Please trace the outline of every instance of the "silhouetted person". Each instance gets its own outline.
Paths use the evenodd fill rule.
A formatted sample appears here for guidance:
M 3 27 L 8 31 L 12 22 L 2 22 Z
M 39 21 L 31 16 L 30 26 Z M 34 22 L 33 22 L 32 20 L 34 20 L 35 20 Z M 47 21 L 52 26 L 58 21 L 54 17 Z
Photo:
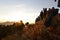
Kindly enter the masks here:
M 29 24 L 29 22 L 27 22 L 24 24 L 28 26 Z

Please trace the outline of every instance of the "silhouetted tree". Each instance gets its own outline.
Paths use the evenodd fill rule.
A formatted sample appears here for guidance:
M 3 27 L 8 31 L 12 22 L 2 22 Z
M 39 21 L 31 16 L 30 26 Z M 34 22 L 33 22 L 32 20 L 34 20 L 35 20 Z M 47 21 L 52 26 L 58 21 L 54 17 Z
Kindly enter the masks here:
M 36 22 L 40 21 L 41 20 L 41 16 L 38 16 L 35 21 Z
M 24 24 L 22 20 L 20 22 L 20 26 L 24 26 Z
M 47 8 L 43 8 L 44 14 L 43 12 L 43 17 L 46 18 L 47 14 Z
M 18 28 L 21 32 L 22 31 L 24 27 L 24 24 L 22 20 L 21 19 L 20 24 Z
M 37 22 L 41 20 L 46 17 L 47 13 L 47 8 L 43 8 L 43 11 L 41 11 L 39 16 L 36 18 L 35 22 Z
M 41 19 L 43 19 L 43 11 L 41 11 L 40 14 Z
M 46 18 L 45 23 L 44 23 L 47 28 L 50 24 L 51 25 L 52 18 L 57 14 L 58 14 L 58 9 L 55 9 L 53 6 L 50 12 L 50 9 L 48 12 L 50 15 Z

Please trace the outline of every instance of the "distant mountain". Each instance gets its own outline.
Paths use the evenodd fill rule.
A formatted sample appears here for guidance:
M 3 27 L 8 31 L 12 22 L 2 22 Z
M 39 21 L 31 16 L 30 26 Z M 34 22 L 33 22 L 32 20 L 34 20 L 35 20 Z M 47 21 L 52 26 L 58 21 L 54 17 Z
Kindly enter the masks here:
M 8 22 L 4 22 L 0 23 L 0 25 L 11 25 L 15 22 L 11 22 L 7 21 Z

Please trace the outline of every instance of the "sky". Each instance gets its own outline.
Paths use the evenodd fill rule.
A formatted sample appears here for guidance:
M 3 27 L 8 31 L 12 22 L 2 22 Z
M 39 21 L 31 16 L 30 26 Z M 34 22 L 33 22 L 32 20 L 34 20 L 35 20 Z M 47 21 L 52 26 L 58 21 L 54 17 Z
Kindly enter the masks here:
M 17 21 L 21 20 L 25 23 L 26 22 L 34 23 L 35 21 L 35 20 L 40 13 L 40 11 L 44 8 L 50 8 L 54 6 L 55 7 L 57 7 L 57 2 L 56 2 L 53 0 L 0 0 L 0 22 L 11 21 Z

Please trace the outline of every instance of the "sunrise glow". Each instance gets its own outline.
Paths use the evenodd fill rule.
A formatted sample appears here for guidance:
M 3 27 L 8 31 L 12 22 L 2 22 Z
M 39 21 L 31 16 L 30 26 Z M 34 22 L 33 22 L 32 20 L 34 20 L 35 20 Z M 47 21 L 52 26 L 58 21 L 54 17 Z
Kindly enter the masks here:
M 1 21 L 0 19 L 1 22 L 9 21 L 13 21 L 17 22 L 21 20 L 25 23 L 26 22 L 34 23 L 36 18 L 39 14 L 36 13 L 39 13 L 34 11 L 38 11 L 33 8 L 30 8 L 25 5 L 16 5 L 12 6 L 13 8 L 10 7 L 11 6 L 6 6 L 10 8 L 7 9 L 9 9 L 8 12 L 9 13 L 5 12 L 6 13 L 8 14 L 3 15 L 5 16 L 0 16 Z M 5 13 L 3 12 L 1 12 L 3 13 Z M 13 9 L 13 10 L 12 11 L 12 9 Z
M 0 0 L 0 22 L 13 21 L 17 22 L 17 21 L 21 20 L 25 23 L 26 22 L 34 23 L 35 21 L 35 20 L 40 13 L 40 11 L 44 8 L 53 7 L 51 6 L 52 4 L 55 8 L 57 3 L 55 2 L 53 1 L 55 0 L 52 1 L 53 0 L 48 1 L 50 0 L 47 0 L 47 2 L 44 0 Z M 41 6 L 41 4 L 42 4 L 42 5 Z

